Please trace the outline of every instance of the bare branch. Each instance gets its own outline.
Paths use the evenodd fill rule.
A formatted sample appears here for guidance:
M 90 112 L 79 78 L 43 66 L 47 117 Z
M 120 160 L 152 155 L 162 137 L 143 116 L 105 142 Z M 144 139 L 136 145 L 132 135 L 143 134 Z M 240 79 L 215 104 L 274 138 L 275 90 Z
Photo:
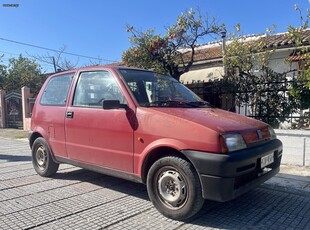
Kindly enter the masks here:
M 53 65 L 54 66 L 54 70 L 55 72 L 59 70 L 67 70 L 75 68 L 78 65 L 79 59 L 76 60 L 76 63 L 71 63 L 73 62 L 65 58 L 63 58 L 63 55 L 66 49 L 66 47 L 64 44 L 63 46 L 59 48 L 58 52 L 50 53 L 48 52 L 44 55 L 32 55 L 27 53 L 29 56 L 35 59 L 40 62 L 42 62 Z
M 202 40 L 205 37 L 212 34 L 218 34 L 224 25 L 219 26 L 214 18 L 210 20 L 207 16 L 202 15 L 199 9 L 195 11 L 191 9 L 190 10 L 182 14 L 177 18 L 177 22 L 173 25 L 166 28 L 166 34 L 162 36 L 154 34 L 154 30 L 150 29 L 145 32 L 141 32 L 137 30 L 132 26 L 127 25 L 127 32 L 131 33 L 130 41 L 133 45 L 133 47 L 123 53 L 123 61 L 128 65 L 138 67 L 144 66 L 146 68 L 155 68 L 156 71 L 168 73 L 177 79 L 185 72 L 189 71 L 195 60 L 194 59 L 196 52 L 196 44 Z

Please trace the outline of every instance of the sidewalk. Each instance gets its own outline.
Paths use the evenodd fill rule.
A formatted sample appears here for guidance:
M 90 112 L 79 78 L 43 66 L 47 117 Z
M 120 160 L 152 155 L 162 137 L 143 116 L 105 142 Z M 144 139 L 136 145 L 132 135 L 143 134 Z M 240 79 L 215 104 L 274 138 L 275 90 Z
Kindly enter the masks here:
M 310 197 L 310 167 L 306 166 L 306 167 L 290 165 L 284 165 L 282 164 L 280 169 L 280 173 L 279 173 L 274 177 L 267 181 L 264 185 L 267 185 L 273 187 L 273 188 L 278 187 L 282 188 L 287 191 L 296 192 L 306 194 Z
M 28 138 L 28 131 L 21 130 L 17 129 L 11 129 L 7 128 L 3 129 L 0 128 L 0 137 L 12 139 L 19 139 Z

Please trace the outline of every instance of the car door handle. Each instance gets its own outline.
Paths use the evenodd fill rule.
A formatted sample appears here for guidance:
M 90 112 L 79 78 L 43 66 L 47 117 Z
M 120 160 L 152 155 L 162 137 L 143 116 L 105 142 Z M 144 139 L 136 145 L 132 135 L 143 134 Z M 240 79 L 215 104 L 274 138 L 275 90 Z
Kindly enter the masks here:
M 73 118 L 74 112 L 73 111 L 70 111 L 66 112 L 66 118 Z

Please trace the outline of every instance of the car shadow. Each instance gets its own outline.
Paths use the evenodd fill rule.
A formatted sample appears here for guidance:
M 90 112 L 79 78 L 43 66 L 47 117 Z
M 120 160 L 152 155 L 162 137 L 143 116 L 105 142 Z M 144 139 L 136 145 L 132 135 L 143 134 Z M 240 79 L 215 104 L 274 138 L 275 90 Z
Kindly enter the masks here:
M 118 192 L 134 196 L 145 200 L 149 200 L 147 194 L 145 184 L 137 183 L 119 178 L 110 176 L 103 174 L 95 172 L 80 168 L 77 168 L 76 170 L 68 172 L 60 170 L 51 178 L 61 180 L 73 180 L 90 183 L 99 187 L 112 189 Z
M 28 161 L 31 161 L 31 156 L 14 155 L 1 154 L 0 155 L 0 160 L 4 160 L 10 162 Z

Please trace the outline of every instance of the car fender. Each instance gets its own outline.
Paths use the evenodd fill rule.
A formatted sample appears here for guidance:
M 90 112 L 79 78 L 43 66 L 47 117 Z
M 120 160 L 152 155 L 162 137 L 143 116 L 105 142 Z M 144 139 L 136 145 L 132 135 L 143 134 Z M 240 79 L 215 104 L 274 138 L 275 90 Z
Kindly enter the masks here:
M 140 154 L 138 153 L 135 154 L 134 158 L 135 170 L 135 174 L 137 174 L 142 177 L 144 172 L 144 168 L 146 167 L 148 161 L 151 157 L 151 155 L 155 154 L 156 150 L 159 150 L 164 148 L 168 148 L 172 150 L 177 150 L 174 152 L 180 152 L 180 154 L 183 154 L 179 151 L 190 148 L 189 147 L 189 146 L 179 140 L 174 139 L 170 138 L 162 138 L 154 141 L 148 144 Z

